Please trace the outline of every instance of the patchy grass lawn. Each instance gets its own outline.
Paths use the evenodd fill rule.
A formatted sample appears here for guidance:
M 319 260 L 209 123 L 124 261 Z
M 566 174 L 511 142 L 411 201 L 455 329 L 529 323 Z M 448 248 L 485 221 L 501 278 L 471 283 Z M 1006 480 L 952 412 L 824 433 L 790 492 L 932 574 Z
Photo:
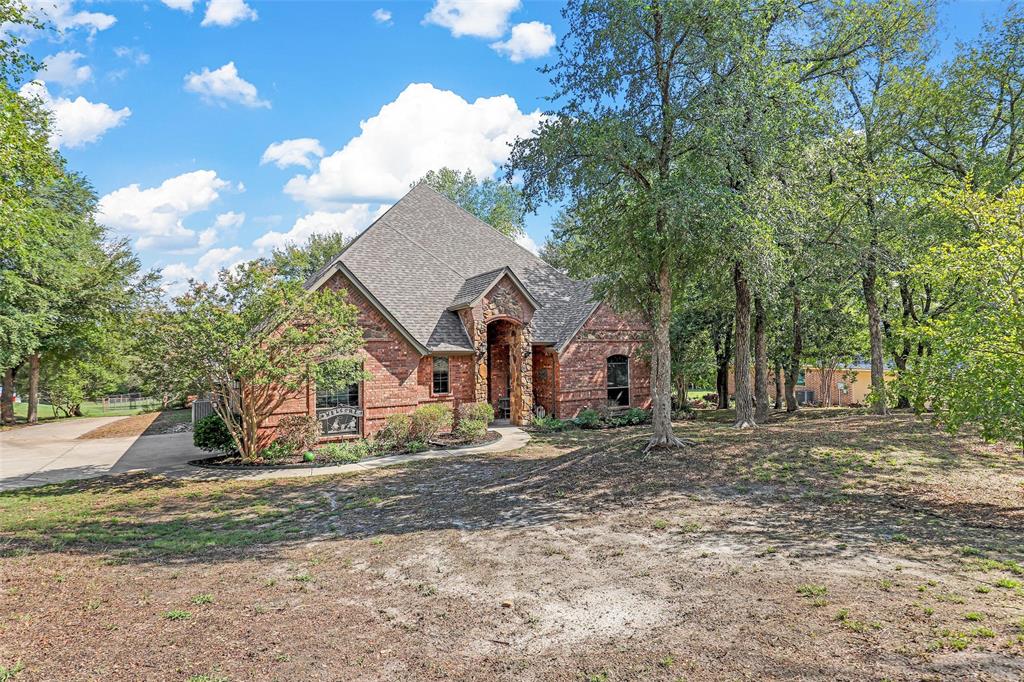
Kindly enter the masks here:
M 349 476 L 250 482 L 197 482 L 133 475 L 0 494 L 0 671 L 16 670 L 14 679 L 295 680 L 301 679 L 700 680 L 787 678 L 859 680 L 1021 679 L 1024 672 L 1024 461 L 1016 449 L 951 438 L 905 415 L 886 419 L 843 413 L 818 419 L 790 419 L 744 434 L 712 419 L 678 423 L 677 432 L 699 443 L 684 453 L 641 456 L 644 428 L 538 436 L 524 450 L 498 455 L 470 455 Z

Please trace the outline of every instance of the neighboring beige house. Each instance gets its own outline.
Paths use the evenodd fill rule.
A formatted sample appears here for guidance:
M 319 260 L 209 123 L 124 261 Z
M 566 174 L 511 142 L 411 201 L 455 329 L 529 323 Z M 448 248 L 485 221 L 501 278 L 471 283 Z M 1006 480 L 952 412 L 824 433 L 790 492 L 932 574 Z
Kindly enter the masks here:
M 802 405 L 812 405 L 829 407 L 836 406 L 864 405 L 870 392 L 870 363 L 859 362 L 847 365 L 824 369 L 808 365 L 802 368 L 796 386 L 797 402 Z M 730 369 L 729 380 L 730 397 L 735 393 L 734 377 Z M 775 391 L 774 383 L 775 378 L 769 375 L 769 393 L 774 399 Z M 886 371 L 887 382 L 892 378 L 891 372 Z M 780 376 L 778 381 L 784 381 L 784 377 Z

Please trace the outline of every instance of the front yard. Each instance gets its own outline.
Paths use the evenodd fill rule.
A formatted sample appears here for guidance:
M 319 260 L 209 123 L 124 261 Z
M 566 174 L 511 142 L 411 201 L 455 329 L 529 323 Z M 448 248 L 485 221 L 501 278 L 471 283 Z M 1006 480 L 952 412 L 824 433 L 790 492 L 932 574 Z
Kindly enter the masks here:
M 139 475 L 66 484 L 0 495 L 0 674 L 17 668 L 16 681 L 76 678 L 180 680 L 418 679 L 533 680 L 906 679 L 1020 679 L 1024 674 L 1024 464 L 1019 449 L 951 438 L 905 415 L 886 419 L 840 412 L 822 419 L 793 418 L 744 434 L 712 420 L 680 421 L 676 432 L 699 443 L 685 453 L 640 456 L 646 427 L 539 435 L 522 451 L 421 463 L 350 476 L 251 482 L 194 482 Z

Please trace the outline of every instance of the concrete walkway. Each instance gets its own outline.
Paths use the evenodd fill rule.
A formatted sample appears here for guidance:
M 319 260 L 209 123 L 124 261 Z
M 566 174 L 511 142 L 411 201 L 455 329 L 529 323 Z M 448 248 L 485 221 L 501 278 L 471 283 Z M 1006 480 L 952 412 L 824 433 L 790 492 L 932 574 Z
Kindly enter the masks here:
M 0 433 L 0 491 L 9 490 L 134 471 L 145 471 L 174 478 L 211 480 L 226 479 L 247 480 L 317 476 L 370 470 L 411 461 L 446 458 L 470 454 L 506 452 L 520 448 L 528 442 L 529 434 L 513 426 L 492 427 L 503 436 L 496 442 L 476 447 L 448 450 L 432 450 L 420 453 L 372 458 L 358 463 L 335 466 L 269 470 L 235 470 L 206 468 L 189 465 L 188 461 L 210 456 L 192 445 L 192 432 L 99 439 L 77 440 L 80 435 L 124 417 L 104 417 L 67 420 L 19 428 Z
M 220 470 L 186 465 L 182 467 L 169 468 L 159 472 L 169 476 L 196 479 L 217 479 L 256 480 L 321 476 L 366 471 L 413 461 L 450 458 L 464 455 L 507 452 L 521 448 L 530 440 L 530 435 L 518 427 L 510 426 L 495 426 L 490 429 L 502 435 L 500 440 L 480 446 L 447 450 L 443 449 L 430 450 L 414 454 L 404 454 L 370 458 L 356 463 L 334 466 L 324 466 L 282 469 L 252 470 Z

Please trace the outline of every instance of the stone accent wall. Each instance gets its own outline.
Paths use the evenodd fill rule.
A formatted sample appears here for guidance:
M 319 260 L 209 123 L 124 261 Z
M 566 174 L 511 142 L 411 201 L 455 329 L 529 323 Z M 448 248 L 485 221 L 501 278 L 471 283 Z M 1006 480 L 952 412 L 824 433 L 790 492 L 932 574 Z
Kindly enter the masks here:
M 533 400 L 532 355 L 532 341 L 531 330 L 529 326 L 517 326 L 513 331 L 513 341 L 509 349 L 511 381 L 510 419 L 513 424 L 526 425 L 532 421 Z
M 607 357 L 614 355 L 627 355 L 630 359 L 630 406 L 650 409 L 650 368 L 646 360 L 643 342 L 648 329 L 642 322 L 616 313 L 607 304 L 601 304 L 558 357 L 556 417 L 563 419 L 575 417 L 583 408 L 601 409 L 607 402 Z
M 488 382 L 491 382 L 493 404 L 497 404 L 496 390 L 500 393 L 504 392 L 504 377 L 490 377 L 488 369 L 488 325 L 499 320 L 511 321 L 518 330 L 511 335 L 508 351 L 504 348 L 492 349 L 492 352 L 508 356 L 507 365 L 512 373 L 511 380 L 512 387 L 510 405 L 513 424 L 527 424 L 532 417 L 533 392 L 532 387 L 532 351 L 528 326 L 534 314 L 533 306 L 507 276 L 497 282 L 482 298 L 476 306 L 458 312 L 471 338 L 474 349 L 475 375 L 476 380 L 474 390 L 475 399 L 480 402 L 486 402 L 488 398 Z M 504 361 L 491 358 L 491 368 L 507 366 Z

